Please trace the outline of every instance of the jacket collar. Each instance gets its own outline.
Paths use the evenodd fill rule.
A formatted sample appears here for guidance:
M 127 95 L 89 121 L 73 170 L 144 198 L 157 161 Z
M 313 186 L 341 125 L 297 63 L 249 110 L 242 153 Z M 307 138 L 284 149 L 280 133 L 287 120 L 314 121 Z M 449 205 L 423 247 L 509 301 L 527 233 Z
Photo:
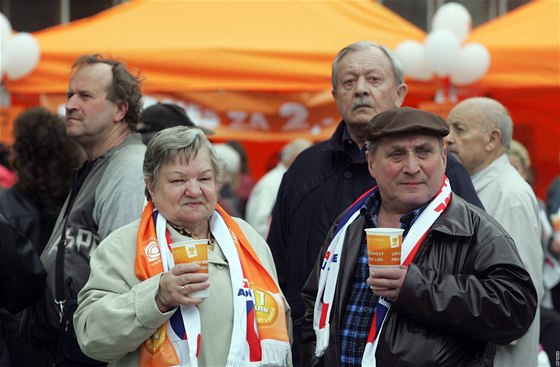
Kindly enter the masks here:
M 452 235 L 469 237 L 474 235 L 474 226 L 471 216 L 466 215 L 468 207 L 477 211 L 483 212 L 483 210 L 473 205 L 469 204 L 463 199 L 453 192 L 451 200 L 447 208 L 435 222 L 431 229 L 445 234 Z M 365 225 L 365 216 L 359 215 L 351 226 L 353 227 L 360 228 Z M 344 212 L 339 215 L 335 221 L 333 228 L 338 226 L 340 221 L 349 209 L 348 207 Z
M 511 167 L 507 154 L 503 154 L 495 160 L 489 165 L 481 171 L 472 176 L 471 177 L 475 189 L 478 193 L 480 192 L 489 185 L 493 184 L 497 178 L 504 174 L 507 169 Z
M 330 139 L 326 141 L 322 148 L 326 152 L 330 152 L 339 153 L 348 156 L 353 162 L 358 163 L 365 163 L 366 161 L 364 149 L 360 150 L 357 144 L 353 141 L 351 139 L 346 126 L 345 122 L 342 120 L 338 125 Z
M 136 144 L 140 144 L 144 145 L 141 138 L 141 134 L 137 133 L 131 133 L 119 144 L 114 146 L 110 148 L 105 152 L 97 158 L 93 162 L 103 159 L 112 155 L 116 152 L 122 149 L 127 146 Z
M 464 200 L 454 193 L 453 194 L 450 203 L 445 211 L 436 221 L 432 227 L 432 230 L 440 232 L 449 235 L 470 237 L 474 235 L 474 225 L 472 222 L 472 217 L 464 214 L 467 212 L 467 206 L 474 210 L 483 211 L 480 208 L 467 204 Z
M 324 149 L 327 151 L 344 151 L 343 138 L 346 130 L 346 126 L 344 120 L 340 121 L 331 137 L 326 142 Z M 347 131 L 346 135 L 348 135 Z

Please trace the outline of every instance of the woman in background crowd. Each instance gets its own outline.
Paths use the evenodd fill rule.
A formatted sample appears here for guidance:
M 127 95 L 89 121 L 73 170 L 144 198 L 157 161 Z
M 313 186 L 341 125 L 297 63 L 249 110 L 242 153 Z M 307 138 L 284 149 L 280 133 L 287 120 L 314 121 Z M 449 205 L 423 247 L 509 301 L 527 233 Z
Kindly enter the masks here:
M 57 115 L 43 108 L 32 108 L 18 115 L 14 123 L 14 139 L 9 158 L 9 162 L 17 177 L 16 183 L 9 188 L 0 191 L 0 214 L 5 222 L 2 228 L 0 244 L 2 252 L 10 251 L 9 263 L 4 264 L 0 274 L 10 272 L 2 275 L 3 282 L 16 274 L 20 274 L 20 284 L 14 284 L 9 299 L 4 299 L 2 303 L 5 307 L 0 308 L 0 327 L 7 344 L 11 366 L 46 366 L 47 361 L 42 352 L 33 349 L 21 340 L 19 330 L 20 311 L 34 302 L 41 294 L 40 290 L 44 289 L 44 277 L 45 271 L 38 257 L 45 247 L 57 217 L 67 195 L 72 181 L 73 170 L 78 167 L 85 158 L 80 147 L 67 136 L 64 120 Z M 17 242 L 20 247 L 16 249 L 5 247 Z M 34 295 L 25 295 L 19 287 L 23 287 Z M 11 271 L 4 266 L 19 266 Z M 32 245 L 35 253 L 25 247 Z M 25 274 L 31 277 L 26 279 Z
M 10 164 L 17 176 L 18 180 L 12 187 L 0 192 L 0 212 L 7 218 L 9 222 L 31 241 L 38 254 L 40 255 L 50 235 L 57 217 L 71 186 L 74 169 L 80 166 L 85 158 L 83 151 L 73 140 L 67 137 L 64 119 L 44 108 L 32 108 L 23 112 L 14 121 L 14 142 L 11 148 L 10 159 Z

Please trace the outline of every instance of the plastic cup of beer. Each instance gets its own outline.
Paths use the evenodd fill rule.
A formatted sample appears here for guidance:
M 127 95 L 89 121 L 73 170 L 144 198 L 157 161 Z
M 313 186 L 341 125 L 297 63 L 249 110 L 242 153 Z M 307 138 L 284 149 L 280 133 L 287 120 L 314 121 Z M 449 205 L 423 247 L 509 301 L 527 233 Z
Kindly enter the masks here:
M 199 273 L 208 273 L 208 239 L 192 239 L 171 244 L 172 252 L 175 264 L 190 263 L 195 263 L 200 265 L 200 269 Z M 198 298 L 200 299 L 209 297 L 209 288 L 201 290 L 195 291 L 188 293 L 189 298 Z
M 551 223 L 553 228 L 554 234 L 555 239 L 559 239 L 560 241 L 560 213 L 555 213 L 550 216 Z
M 378 268 L 395 267 L 399 267 L 401 263 L 401 254 L 403 229 L 395 228 L 366 228 L 365 231 L 367 236 L 368 258 L 370 273 Z

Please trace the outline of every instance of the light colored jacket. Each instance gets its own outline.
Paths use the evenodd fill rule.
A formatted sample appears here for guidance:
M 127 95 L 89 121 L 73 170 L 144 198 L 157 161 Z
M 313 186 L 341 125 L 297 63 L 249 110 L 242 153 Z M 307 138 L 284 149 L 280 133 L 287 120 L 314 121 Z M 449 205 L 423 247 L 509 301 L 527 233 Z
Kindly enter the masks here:
M 88 356 L 100 360 L 110 362 L 110 366 L 138 366 L 138 349 L 144 341 L 172 316 L 176 309 L 162 314 L 157 307 L 155 297 L 158 290 L 160 276 L 157 275 L 142 282 L 135 275 L 134 268 L 136 253 L 136 241 L 139 225 L 139 220 L 113 232 L 99 247 L 93 254 L 91 260 L 91 274 L 87 283 L 78 296 L 79 306 L 74 318 L 76 332 L 81 348 Z M 233 323 L 233 306 L 231 282 L 228 265 L 218 243 L 209 254 L 209 263 L 210 295 L 199 307 L 201 322 L 201 345 L 199 355 L 199 366 L 225 366 L 231 339 Z M 276 280 L 277 276 L 272 256 L 266 242 L 243 220 L 235 218 L 263 265 Z M 168 225 L 172 243 L 188 239 Z M 291 331 L 291 320 L 290 309 L 285 301 L 288 326 Z
M 540 237 L 541 233 L 540 224 L 538 217 L 538 207 L 536 198 L 532 189 L 509 162 L 506 153 L 497 159 L 482 171 L 472 177 L 475 189 L 487 212 L 503 226 L 513 239 L 525 267 L 532 279 L 537 293 L 540 306 L 544 292 L 542 277 L 543 254 Z M 528 332 L 521 338 L 506 346 L 498 346 L 496 351 L 495 366 L 537 366 L 540 319 L 540 311 L 537 307 L 537 314 Z
M 272 210 L 276 201 L 278 190 L 284 174 L 288 169 L 281 161 L 276 167 L 271 170 L 260 179 L 254 187 L 249 197 L 246 208 L 246 220 L 263 238 L 267 237 Z

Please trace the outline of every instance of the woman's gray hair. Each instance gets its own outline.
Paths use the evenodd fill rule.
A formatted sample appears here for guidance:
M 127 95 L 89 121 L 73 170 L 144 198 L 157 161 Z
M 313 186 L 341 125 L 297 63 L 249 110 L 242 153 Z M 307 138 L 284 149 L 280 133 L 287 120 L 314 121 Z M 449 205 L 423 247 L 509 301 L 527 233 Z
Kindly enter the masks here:
M 159 171 L 163 165 L 174 163 L 177 157 L 181 157 L 185 162 L 189 162 L 198 154 L 201 149 L 206 149 L 209 153 L 216 181 L 220 181 L 224 171 L 224 164 L 217 156 L 212 144 L 201 129 L 184 126 L 177 126 L 161 130 L 150 140 L 145 155 L 143 166 L 144 177 L 153 182 L 157 182 Z M 148 199 L 150 198 L 147 192 Z
M 347 46 L 340 50 L 332 64 L 331 78 L 333 90 L 336 90 L 337 84 L 338 63 L 349 53 L 370 48 L 378 48 L 388 57 L 391 62 L 396 85 L 404 84 L 404 72 L 402 64 L 396 53 L 387 47 L 370 41 L 358 41 Z

